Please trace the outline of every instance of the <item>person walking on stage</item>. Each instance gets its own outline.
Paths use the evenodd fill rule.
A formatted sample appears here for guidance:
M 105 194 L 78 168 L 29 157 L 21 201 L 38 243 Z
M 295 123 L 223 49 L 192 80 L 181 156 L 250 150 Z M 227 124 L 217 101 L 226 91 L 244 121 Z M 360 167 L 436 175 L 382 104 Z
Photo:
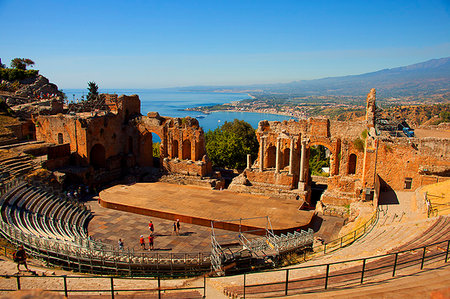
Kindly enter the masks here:
M 180 235 L 180 229 L 181 227 L 179 219 L 176 220 L 177 235 Z
M 145 240 L 143 235 L 141 235 L 140 238 L 140 244 L 142 249 L 145 250 L 146 250 L 145 245 Z
M 153 250 L 154 248 L 154 237 L 151 233 L 148 238 L 149 238 L 149 250 Z

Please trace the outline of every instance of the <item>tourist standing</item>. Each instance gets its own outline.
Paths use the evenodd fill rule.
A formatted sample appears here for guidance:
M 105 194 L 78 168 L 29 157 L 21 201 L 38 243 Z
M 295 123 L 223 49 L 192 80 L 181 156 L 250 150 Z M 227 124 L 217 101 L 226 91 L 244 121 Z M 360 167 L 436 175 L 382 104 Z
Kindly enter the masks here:
M 177 226 L 175 221 L 173 224 L 173 230 L 172 235 L 175 235 L 173 234 L 177 235 Z
M 154 248 L 154 237 L 151 233 L 148 238 L 149 238 L 149 250 L 153 250 Z
M 124 247 L 124 244 L 122 240 L 120 238 L 118 242 L 119 250 L 122 251 L 123 251 Z
M 142 234 L 140 237 L 140 244 L 142 249 L 145 250 L 146 250 L 145 246 L 145 242 L 144 237 Z
M 154 225 L 150 219 L 149 225 L 148 223 L 149 229 L 151 234 L 153 235 L 154 231 Z
M 19 267 L 21 264 L 25 266 L 26 270 L 29 271 L 26 261 L 27 259 L 27 255 L 24 249 L 23 245 L 20 245 L 17 251 L 13 253 L 13 259 L 17 264 L 17 268 L 19 273 L 21 271 Z
M 177 219 L 176 222 L 177 235 L 180 235 L 180 229 L 181 227 L 179 219 Z

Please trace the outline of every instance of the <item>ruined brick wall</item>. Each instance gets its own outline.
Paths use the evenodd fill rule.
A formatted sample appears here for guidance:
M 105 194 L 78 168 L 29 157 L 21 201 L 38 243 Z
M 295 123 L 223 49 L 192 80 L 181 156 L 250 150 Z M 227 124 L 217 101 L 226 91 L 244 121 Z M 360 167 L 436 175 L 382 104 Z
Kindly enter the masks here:
M 260 172 L 256 170 L 245 170 L 245 174 L 247 178 L 253 185 L 258 186 L 270 186 L 276 189 L 295 189 L 297 186 L 298 176 L 294 175 L 290 175 L 286 172 L 279 173 L 275 173 L 272 171 L 268 171 Z
M 77 153 L 80 158 L 80 163 L 87 165 L 88 152 L 86 140 L 87 139 L 86 132 L 86 128 L 81 121 L 74 116 L 70 115 L 57 114 L 59 115 L 39 116 L 34 119 L 35 127 L 36 125 L 36 138 L 37 140 L 55 144 L 70 143 L 70 150 Z
M 378 147 L 378 152 L 376 166 L 376 171 L 380 178 L 382 187 L 397 190 L 414 190 L 421 186 L 434 181 L 434 179 L 430 180 L 424 170 L 437 169 L 444 171 L 450 169 L 450 139 L 425 138 L 424 140 L 412 138 L 396 138 L 393 142 L 381 141 Z M 409 178 L 411 186 L 407 186 Z
M 198 120 L 189 117 L 183 118 L 162 117 L 156 112 L 151 112 L 146 116 L 139 117 L 133 120 L 133 125 L 137 130 L 139 138 L 139 147 L 138 164 L 141 166 L 152 166 L 151 148 L 152 146 L 151 133 L 158 135 L 161 140 L 160 154 L 161 160 L 172 159 L 174 163 L 164 162 L 162 165 L 167 172 L 199 175 L 203 176 L 211 173 L 212 166 L 210 161 L 205 159 L 206 153 L 204 132 L 199 125 Z M 180 163 L 180 160 L 186 161 L 186 163 Z M 201 163 L 201 167 L 194 166 Z
M 185 160 L 171 159 L 165 158 L 163 161 L 163 168 L 170 173 L 176 173 L 188 175 L 201 176 L 205 176 L 212 172 L 208 164 L 202 161 L 198 161 L 194 162 L 190 160 Z

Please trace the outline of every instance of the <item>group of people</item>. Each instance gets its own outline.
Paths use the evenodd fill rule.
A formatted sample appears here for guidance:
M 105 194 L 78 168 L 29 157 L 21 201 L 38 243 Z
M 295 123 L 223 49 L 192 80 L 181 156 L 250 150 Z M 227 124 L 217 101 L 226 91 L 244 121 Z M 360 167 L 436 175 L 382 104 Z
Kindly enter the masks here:
M 148 238 L 148 242 L 149 246 L 148 250 L 154 250 L 154 242 L 155 234 L 154 236 L 155 228 L 155 227 L 152 221 L 150 220 L 148 224 L 148 228 L 150 232 Z M 173 230 L 172 235 L 180 235 L 181 224 L 180 223 L 179 219 L 175 219 L 177 220 L 173 223 Z M 144 235 L 140 235 L 139 241 L 140 245 L 143 250 L 147 250 L 146 245 L 146 243 Z M 124 248 L 124 244 L 121 238 L 118 241 L 118 246 L 121 252 Z
M 77 186 L 71 186 L 67 189 L 66 194 L 69 198 L 79 200 L 81 200 L 86 196 L 90 194 L 90 190 L 89 186 L 84 185 L 81 185 Z

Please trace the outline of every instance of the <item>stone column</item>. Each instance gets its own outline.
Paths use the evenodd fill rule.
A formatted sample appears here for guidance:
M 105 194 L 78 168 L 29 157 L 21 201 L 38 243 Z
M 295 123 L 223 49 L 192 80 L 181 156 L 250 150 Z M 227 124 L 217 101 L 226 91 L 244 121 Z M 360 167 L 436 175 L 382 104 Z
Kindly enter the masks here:
M 276 173 L 279 173 L 280 171 L 280 152 L 281 142 L 281 138 L 279 137 L 277 138 L 276 149 L 276 159 L 275 163 Z
M 305 182 L 305 168 L 306 150 L 306 140 L 302 140 L 301 144 L 301 150 L 300 167 L 300 182 Z
M 251 154 L 247 154 L 247 169 L 250 169 L 251 167 Z
M 265 141 L 265 137 L 261 136 L 260 141 L 260 159 L 259 163 L 260 171 L 263 171 L 264 169 L 264 153 Z
M 290 143 L 290 148 L 289 165 L 289 175 L 293 175 L 293 170 L 294 154 L 294 138 L 291 138 Z

